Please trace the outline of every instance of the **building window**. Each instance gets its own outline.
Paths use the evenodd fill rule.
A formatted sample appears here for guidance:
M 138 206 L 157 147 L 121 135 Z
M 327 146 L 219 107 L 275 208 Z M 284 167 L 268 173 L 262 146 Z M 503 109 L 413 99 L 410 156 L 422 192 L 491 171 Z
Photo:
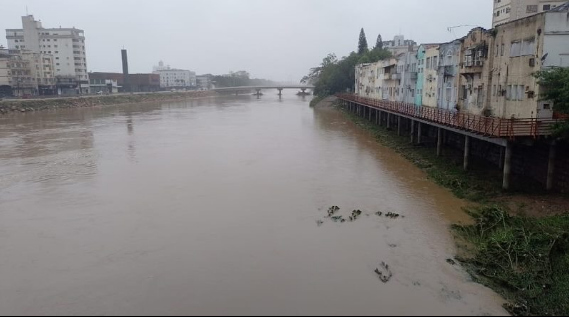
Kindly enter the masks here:
M 538 5 L 528 5 L 527 8 L 526 13 L 537 13 L 538 9 Z
M 549 11 L 551 9 L 551 5 L 547 4 L 549 5 L 543 5 L 543 11 Z

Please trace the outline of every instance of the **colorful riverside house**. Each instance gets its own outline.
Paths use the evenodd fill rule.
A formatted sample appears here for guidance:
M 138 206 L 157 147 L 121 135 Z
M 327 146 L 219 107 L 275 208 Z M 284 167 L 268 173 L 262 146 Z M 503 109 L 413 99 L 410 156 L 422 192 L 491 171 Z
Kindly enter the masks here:
M 380 61 L 376 63 L 369 63 L 356 65 L 355 72 L 355 92 L 357 96 L 377 99 L 381 99 L 381 82 L 380 73 L 383 69 Z
M 415 98 L 415 106 L 423 106 L 424 102 L 423 97 L 424 97 L 425 81 L 426 79 L 425 72 L 427 68 L 427 50 L 428 50 L 434 47 L 438 47 L 439 44 L 420 44 L 417 54 L 417 79 L 415 93 L 416 93 Z
M 492 87 L 493 57 L 489 54 L 489 48 L 493 46 L 494 40 L 492 31 L 477 27 L 469 32 L 467 36 L 462 39 L 461 56 L 461 62 L 459 72 L 460 75 L 459 84 L 460 89 L 458 101 L 459 110 L 462 112 L 477 115 L 483 115 L 487 116 L 491 115 L 491 111 L 488 106 L 490 101 L 490 87 Z
M 437 106 L 437 100 L 438 96 L 437 85 L 439 58 L 439 45 L 432 45 L 427 47 L 426 46 L 425 59 L 425 64 L 423 70 L 423 79 L 424 77 L 423 88 L 422 105 L 427 107 L 436 108 Z
M 554 116 L 552 103 L 539 98 L 542 90 L 533 74 L 538 71 L 554 67 L 569 67 L 569 1 L 548 11 L 524 18 L 499 25 L 494 30 L 494 44 L 490 47 L 491 51 L 490 56 L 494 60 L 488 88 L 490 96 L 490 103 L 487 113 L 492 116 L 504 118 L 527 118 L 550 119 Z
M 452 42 L 441 44 L 439 48 L 439 62 L 437 84 L 438 95 L 437 106 L 439 108 L 447 110 L 455 111 L 457 106 L 459 78 L 458 70 L 459 70 L 461 46 L 461 40 L 454 40 Z
M 397 101 L 412 104 L 415 102 L 415 93 L 417 78 L 417 51 L 414 51 L 414 48 L 410 46 L 408 52 L 400 53 L 397 57 L 397 65 L 399 81 L 398 93 L 397 97 Z
M 397 97 L 399 93 L 399 87 L 400 83 L 401 75 L 398 71 L 398 61 L 394 58 L 390 58 L 390 59 L 383 61 L 383 84 L 382 82 L 383 90 L 383 100 L 392 101 L 397 101 Z

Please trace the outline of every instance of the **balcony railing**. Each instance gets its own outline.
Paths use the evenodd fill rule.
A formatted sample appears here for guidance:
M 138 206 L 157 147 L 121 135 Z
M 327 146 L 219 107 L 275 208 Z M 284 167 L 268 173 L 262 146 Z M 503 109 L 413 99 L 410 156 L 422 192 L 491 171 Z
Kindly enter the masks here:
M 340 94 L 336 96 L 340 99 L 383 110 L 434 123 L 492 138 L 534 137 L 551 135 L 554 124 L 563 121 L 559 119 L 543 120 L 539 120 L 534 118 L 526 119 L 506 119 L 468 114 L 455 112 L 443 109 L 419 106 L 413 104 L 373 99 L 361 97 L 351 94 Z

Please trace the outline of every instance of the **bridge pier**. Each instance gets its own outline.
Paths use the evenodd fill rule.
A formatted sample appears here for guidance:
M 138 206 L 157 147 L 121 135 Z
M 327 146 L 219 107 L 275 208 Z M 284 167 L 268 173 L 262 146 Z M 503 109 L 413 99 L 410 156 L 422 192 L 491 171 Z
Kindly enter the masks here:
M 397 116 L 397 130 L 398 128 L 397 132 L 398 136 L 401 136 L 402 130 L 402 120 L 401 116 Z
M 391 130 L 391 114 L 389 113 L 387 113 L 387 121 L 386 126 L 387 130 Z
M 278 95 L 280 97 L 282 97 L 282 92 L 283 88 L 277 88 L 278 92 L 279 92 Z
M 260 97 L 261 95 L 261 89 L 256 89 L 257 92 L 256 93 L 257 97 Z

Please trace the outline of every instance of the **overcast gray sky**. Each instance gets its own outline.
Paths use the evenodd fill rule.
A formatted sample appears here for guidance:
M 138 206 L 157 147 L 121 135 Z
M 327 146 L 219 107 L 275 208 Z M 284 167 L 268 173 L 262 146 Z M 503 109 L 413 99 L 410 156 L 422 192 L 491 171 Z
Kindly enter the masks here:
M 385 41 L 400 33 L 420 43 L 445 42 L 464 35 L 471 27 L 461 27 L 449 32 L 448 27 L 463 25 L 491 26 L 493 0 L 343 0 L 170 0 L 152 1 L 130 0 L 99 0 L 95 1 L 69 0 L 2 0 L 0 14 L 1 44 L 6 47 L 5 28 L 21 28 L 21 16 L 26 14 L 26 9 L 43 23 L 44 27 L 75 27 L 85 30 L 89 71 L 121 71 L 120 50 L 123 46 L 129 50 L 131 72 L 152 72 L 152 66 L 162 60 L 173 67 L 193 70 L 200 74 L 204 73 L 223 74 L 230 71 L 247 70 L 255 77 L 286 81 L 297 81 L 329 53 L 334 53 L 341 57 L 356 49 L 360 28 L 364 27 L 371 48 L 380 32 Z

